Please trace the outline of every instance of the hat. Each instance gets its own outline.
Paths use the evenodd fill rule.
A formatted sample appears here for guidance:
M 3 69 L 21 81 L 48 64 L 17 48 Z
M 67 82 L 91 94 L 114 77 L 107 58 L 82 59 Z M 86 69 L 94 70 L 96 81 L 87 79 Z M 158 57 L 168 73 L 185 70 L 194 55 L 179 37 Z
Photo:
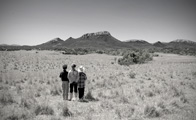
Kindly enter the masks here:
M 85 70 L 86 69 L 82 66 L 80 66 L 78 70 L 80 72 L 84 72 Z
M 63 69 L 67 69 L 67 65 L 65 65 L 67 64 L 63 65 Z

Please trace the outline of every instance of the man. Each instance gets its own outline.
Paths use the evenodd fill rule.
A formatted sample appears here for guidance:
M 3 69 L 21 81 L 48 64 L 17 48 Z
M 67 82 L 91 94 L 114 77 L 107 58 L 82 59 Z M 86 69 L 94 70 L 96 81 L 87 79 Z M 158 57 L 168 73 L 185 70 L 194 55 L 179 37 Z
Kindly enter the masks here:
M 73 63 L 71 67 L 73 68 L 69 71 L 68 76 L 68 78 L 70 82 L 70 101 L 73 100 L 76 100 L 77 96 L 77 85 L 79 78 L 79 74 L 77 70 L 76 69 L 76 65 L 74 64 Z M 72 100 L 73 95 L 73 88 L 74 90 L 74 97 Z

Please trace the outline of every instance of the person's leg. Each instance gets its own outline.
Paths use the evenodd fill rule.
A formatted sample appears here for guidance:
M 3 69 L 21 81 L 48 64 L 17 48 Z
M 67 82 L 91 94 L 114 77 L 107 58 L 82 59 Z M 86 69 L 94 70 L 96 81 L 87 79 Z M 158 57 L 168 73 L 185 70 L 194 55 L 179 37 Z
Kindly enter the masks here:
M 84 92 L 85 88 L 82 88 L 81 93 L 81 98 L 84 98 Z
M 73 94 L 73 83 L 71 83 L 70 86 L 70 100 L 72 100 Z
M 69 86 L 69 82 L 67 81 L 65 81 L 65 99 L 68 100 L 68 96 Z
M 62 81 L 62 86 L 63 96 L 63 100 L 65 100 L 65 89 L 66 85 L 65 87 L 65 83 L 66 82 Z
M 77 83 L 74 83 L 74 87 L 75 99 L 77 99 Z
M 80 88 L 78 88 L 79 98 L 80 100 L 82 97 L 82 89 Z

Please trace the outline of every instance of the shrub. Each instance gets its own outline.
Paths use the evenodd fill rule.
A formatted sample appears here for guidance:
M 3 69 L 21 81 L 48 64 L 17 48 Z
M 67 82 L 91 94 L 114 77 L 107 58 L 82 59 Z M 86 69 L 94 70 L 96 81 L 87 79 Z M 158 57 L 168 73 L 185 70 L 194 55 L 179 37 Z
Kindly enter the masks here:
M 101 50 L 97 50 L 96 53 L 101 54 L 103 54 L 105 52 Z
M 3 115 L 5 116 L 0 116 L 3 118 L 1 119 L 8 120 L 30 120 L 28 119 L 32 118 L 32 116 L 29 111 L 24 110 L 26 109 L 19 108 L 16 106 L 14 106 L 15 109 L 10 111 L 6 114 Z
M 184 96 L 186 95 L 181 95 L 180 100 L 181 102 L 185 103 L 189 103 L 188 99 Z
M 62 91 L 61 88 L 56 85 L 53 85 L 50 92 L 53 96 L 60 95 Z
M 124 96 L 120 96 L 119 102 L 124 104 L 128 104 L 129 103 L 129 99 Z
M 139 64 L 144 63 L 148 61 L 151 61 L 153 59 L 151 54 L 146 51 L 140 51 L 138 52 L 129 52 L 123 55 L 123 58 L 119 58 L 118 61 L 118 62 L 120 65 L 124 65 Z
M 170 93 L 172 96 L 173 97 L 178 97 L 184 94 L 183 93 L 183 92 L 178 90 L 175 86 L 171 85 L 173 86 L 170 86 Z
M 49 119 L 52 120 L 63 120 L 59 117 L 53 116 Z
M 94 98 L 92 95 L 91 91 L 88 91 L 88 92 L 85 97 L 85 99 L 92 101 L 97 101 L 99 99 Z
M 135 76 L 136 74 L 132 72 L 131 73 L 130 71 L 129 76 L 131 79 L 135 78 Z
M 69 110 L 67 106 L 64 105 L 62 109 L 62 115 L 65 117 L 69 117 L 73 115 Z
M 115 113 L 118 117 L 118 119 L 130 119 L 134 113 L 135 112 L 135 108 L 128 106 L 124 107 L 126 106 L 122 107 L 124 106 L 120 107 L 118 107 L 115 109 Z
M 49 106 L 44 104 L 39 104 L 41 105 L 36 106 L 35 111 L 34 111 L 36 115 L 54 115 L 54 111 L 52 107 Z
M 112 103 L 108 101 L 102 101 L 100 106 L 104 109 L 114 109 L 114 107 Z
M 192 76 L 196 77 L 196 72 L 192 72 Z
M 2 93 L 0 93 L 0 102 L 5 105 L 7 104 L 11 104 L 15 102 L 14 99 L 13 95 L 6 91 L 2 91 Z
M 159 57 L 159 54 L 154 53 L 153 56 L 154 57 Z
M 29 109 L 30 109 L 37 103 L 36 99 L 32 98 L 21 98 L 21 102 L 20 105 Z
M 155 107 L 153 106 L 151 106 L 147 105 L 144 109 L 144 115 L 147 117 L 158 117 L 159 115 L 159 114 Z
M 155 94 L 151 91 L 145 91 L 145 95 L 148 97 L 153 97 L 154 95 Z

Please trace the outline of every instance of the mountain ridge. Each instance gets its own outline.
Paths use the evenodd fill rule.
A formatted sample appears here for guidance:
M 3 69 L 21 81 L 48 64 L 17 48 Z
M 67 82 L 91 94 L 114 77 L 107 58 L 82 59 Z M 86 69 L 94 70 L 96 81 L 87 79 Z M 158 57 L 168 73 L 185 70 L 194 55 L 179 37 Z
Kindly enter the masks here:
M 90 33 L 86 33 L 77 38 L 70 37 L 65 40 L 61 39 L 62 38 L 57 37 L 48 41 L 44 43 L 32 46 L 18 46 L 4 45 L 0 45 L 0 50 L 13 50 L 26 49 L 31 50 L 29 49 L 54 50 L 62 50 L 66 48 L 74 49 L 78 48 L 82 48 L 86 49 L 86 48 L 103 50 L 106 49 L 152 49 L 156 50 L 167 49 L 189 49 L 195 50 L 196 48 L 196 42 L 190 40 L 182 39 L 178 39 L 168 42 L 162 42 L 158 41 L 154 43 L 150 43 L 144 40 L 138 39 L 131 39 L 126 41 L 122 41 L 112 36 L 110 32 L 106 31 L 100 31 L 98 32 Z

